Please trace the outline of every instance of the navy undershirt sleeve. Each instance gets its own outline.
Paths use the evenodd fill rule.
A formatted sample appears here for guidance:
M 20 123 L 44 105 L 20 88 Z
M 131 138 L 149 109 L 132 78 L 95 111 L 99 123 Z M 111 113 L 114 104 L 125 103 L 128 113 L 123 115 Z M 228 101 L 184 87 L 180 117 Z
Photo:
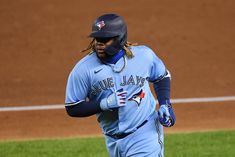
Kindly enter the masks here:
M 74 117 L 87 117 L 93 115 L 102 111 L 99 104 L 98 104 L 94 102 L 89 101 L 89 102 L 84 101 L 79 103 L 78 104 L 69 106 L 65 106 L 66 108 L 66 110 L 69 116 Z
M 155 92 L 157 96 L 158 101 L 160 105 L 166 104 L 170 104 L 170 77 L 165 77 L 167 78 L 164 78 L 161 80 L 157 82 L 154 82 L 153 85 Z

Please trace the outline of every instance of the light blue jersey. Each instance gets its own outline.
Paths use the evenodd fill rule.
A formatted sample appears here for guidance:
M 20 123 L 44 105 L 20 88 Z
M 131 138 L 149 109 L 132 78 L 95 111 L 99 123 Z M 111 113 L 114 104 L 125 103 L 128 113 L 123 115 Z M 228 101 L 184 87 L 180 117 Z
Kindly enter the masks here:
M 130 49 L 135 57 L 129 59 L 126 55 L 115 64 L 103 64 L 94 52 L 88 55 L 78 62 L 70 74 L 67 85 L 65 103 L 68 104 L 84 101 L 88 98 L 91 101 L 99 103 L 103 98 L 107 97 L 112 93 L 120 89 L 127 91 L 127 104 L 124 106 L 117 109 L 104 111 L 96 115 L 101 128 L 102 128 L 104 134 L 111 134 L 134 132 L 140 124 L 149 119 L 155 112 L 156 101 L 150 90 L 149 82 L 153 82 L 161 78 L 166 74 L 166 68 L 163 63 L 155 54 L 151 49 L 145 46 L 131 46 Z M 115 71 L 122 71 L 119 73 Z

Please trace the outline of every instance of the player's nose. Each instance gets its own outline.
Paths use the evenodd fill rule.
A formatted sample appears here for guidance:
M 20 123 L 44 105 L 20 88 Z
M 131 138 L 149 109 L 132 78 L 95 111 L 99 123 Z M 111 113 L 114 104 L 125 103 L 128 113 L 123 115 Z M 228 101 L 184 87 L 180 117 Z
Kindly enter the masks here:
M 96 46 L 97 49 L 105 49 L 105 44 L 101 43 L 97 43 Z
M 101 42 L 97 42 L 96 45 L 99 46 L 105 46 L 105 44 Z

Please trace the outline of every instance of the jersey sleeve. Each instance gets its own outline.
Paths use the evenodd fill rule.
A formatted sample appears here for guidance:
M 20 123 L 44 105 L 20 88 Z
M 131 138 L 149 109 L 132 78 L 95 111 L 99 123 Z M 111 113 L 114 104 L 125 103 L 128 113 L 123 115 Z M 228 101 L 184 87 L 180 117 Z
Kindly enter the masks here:
M 157 56 L 151 49 L 150 51 L 151 61 L 150 68 L 149 81 L 151 82 L 155 82 L 162 79 L 167 73 L 167 70 L 164 64 L 160 58 L 158 57 Z
M 77 67 L 75 67 L 70 74 L 67 81 L 66 91 L 65 102 L 66 106 L 74 105 L 79 103 L 85 100 L 88 94 L 89 89 L 88 78 L 87 76 L 82 69 L 74 69 Z

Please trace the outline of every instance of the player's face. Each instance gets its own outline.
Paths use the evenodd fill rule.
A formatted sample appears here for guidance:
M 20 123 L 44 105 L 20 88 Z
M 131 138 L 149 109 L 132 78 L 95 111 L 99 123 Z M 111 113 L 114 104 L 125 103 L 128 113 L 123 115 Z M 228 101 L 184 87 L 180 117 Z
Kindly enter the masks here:
M 106 57 L 106 55 L 105 51 L 104 51 L 106 47 L 112 44 L 114 40 L 114 38 L 95 38 L 95 50 L 98 57 L 101 58 L 101 59 Z

